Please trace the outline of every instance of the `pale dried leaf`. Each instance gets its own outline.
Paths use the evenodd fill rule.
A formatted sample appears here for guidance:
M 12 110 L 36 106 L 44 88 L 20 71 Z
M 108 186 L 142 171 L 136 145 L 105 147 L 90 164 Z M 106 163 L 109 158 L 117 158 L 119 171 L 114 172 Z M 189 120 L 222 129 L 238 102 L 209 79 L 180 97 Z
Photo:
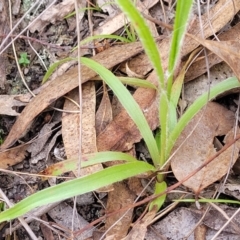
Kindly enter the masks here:
M 201 75 L 207 71 L 206 62 L 204 54 L 201 54 L 189 68 L 185 75 L 185 82 L 187 82 Z M 226 41 L 234 39 L 235 40 L 240 40 L 240 23 L 239 23 L 228 30 L 218 35 L 218 38 L 222 41 Z M 221 58 L 216 55 L 212 53 L 208 50 L 208 61 L 209 67 L 211 67 L 218 63 L 223 61 Z
M 82 134 L 82 154 L 92 153 L 97 152 L 96 143 L 95 120 L 95 108 L 96 102 L 95 89 L 94 82 L 89 82 L 84 84 L 83 83 L 82 98 L 82 124 L 81 128 Z M 75 158 L 79 155 L 79 136 L 80 118 L 79 114 L 75 113 L 64 113 L 62 120 L 62 133 L 66 154 L 68 159 Z M 101 163 L 87 168 L 81 169 L 81 175 L 87 175 L 102 169 Z M 69 111 L 79 111 L 79 108 L 72 102 L 66 99 L 64 106 L 64 110 Z M 75 89 L 69 93 L 68 97 L 73 100 L 79 104 L 79 93 L 78 89 Z M 75 174 L 77 177 L 78 173 L 76 168 Z
M 56 124 L 58 124 L 59 121 L 56 122 L 48 123 L 43 126 L 39 133 L 38 138 L 31 143 L 28 148 L 28 152 L 31 152 L 31 156 L 33 157 L 37 155 L 43 148 L 49 139 L 52 134 L 52 130 Z
M 48 157 L 50 153 L 50 152 L 55 144 L 56 144 L 57 137 L 61 135 L 61 130 L 60 130 L 55 134 L 54 135 L 50 141 L 47 141 L 45 145 L 41 151 L 42 152 L 39 152 L 36 156 L 32 157 L 31 156 L 30 162 L 33 164 L 37 164 L 39 160 L 45 159 L 47 162 L 48 158 Z
M 176 143 L 172 152 L 173 153 L 176 151 L 171 161 L 172 170 L 175 176 L 179 181 L 203 164 L 209 157 L 213 156 L 216 152 L 213 142 L 215 136 L 219 136 L 228 135 L 225 139 L 226 143 L 233 139 L 232 132 L 227 135 L 234 125 L 234 113 L 228 110 L 216 103 L 210 102 L 207 106 L 194 117 L 181 134 Z M 186 186 L 192 189 L 195 193 L 199 193 L 203 189 L 219 179 L 226 174 L 229 168 L 233 149 L 233 146 L 232 146 L 192 177 L 183 183 Z M 238 150 L 240 147 L 239 141 L 235 148 L 232 165 L 235 162 L 238 156 Z M 183 142 L 185 143 L 181 146 Z
M 129 77 L 140 78 L 144 78 L 144 76 L 139 74 L 138 74 L 129 68 L 128 63 L 126 63 L 125 67 L 126 65 L 126 72 L 128 76 Z
M 132 221 L 132 217 L 133 209 L 131 208 L 125 215 L 124 212 L 120 212 L 113 215 L 112 215 L 106 219 L 105 229 L 107 230 L 111 228 L 107 233 L 107 237 L 113 235 L 114 235 L 114 239 L 121 239 L 126 236 L 130 225 Z M 127 187 L 126 184 L 122 183 L 115 183 L 114 186 L 114 191 L 110 192 L 108 195 L 108 200 L 106 208 L 106 211 L 109 212 L 117 211 L 118 209 L 123 208 L 130 205 L 134 202 L 135 196 Z M 122 217 L 123 215 L 124 213 L 124 217 Z
M 29 29 L 32 33 L 36 31 L 42 32 L 41 31 L 50 23 L 54 24 L 58 21 L 64 20 L 63 19 L 63 18 L 74 10 L 74 0 L 63 0 L 63 1 L 57 4 L 52 6 L 47 10 L 36 20 L 34 24 L 29 27 Z M 86 2 L 87 1 L 83 0 L 79 2 L 79 8 L 83 8 L 86 6 Z M 79 14 L 81 14 L 82 17 L 84 14 L 84 12 L 83 12 Z
M 145 216 L 139 221 L 135 224 L 130 232 L 124 240 L 133 240 L 137 239 L 140 240 L 144 240 L 147 231 L 147 227 L 150 225 L 156 214 L 156 212 L 154 211 L 149 211 L 151 212 L 147 212 Z
M 107 85 L 103 84 L 103 98 L 102 96 L 101 102 L 98 109 L 96 113 L 96 132 L 97 136 L 101 131 L 103 131 L 108 124 L 109 124 L 113 117 L 112 116 L 112 109 L 111 104 L 107 90 L 106 86 Z
M 213 52 L 224 61 L 229 65 L 234 72 L 237 78 L 240 79 L 240 56 L 239 52 L 240 46 L 239 41 L 222 41 L 220 42 L 207 40 L 199 39 L 199 42 L 207 48 Z
M 108 13 L 108 16 L 112 18 L 113 17 L 118 13 L 119 13 L 119 9 L 116 4 L 109 4 L 111 3 L 107 0 L 97 0 L 96 3 L 102 10 L 104 12 Z
M 26 152 L 28 145 L 23 145 L 16 148 L 10 149 L 4 152 L 0 152 L 0 168 L 5 169 L 6 169 L 10 166 L 12 166 L 23 161 L 25 158 Z
M 186 100 L 188 104 L 189 105 L 190 105 L 199 97 L 203 94 L 209 91 L 209 82 L 208 75 L 207 77 L 206 74 L 197 78 L 192 81 L 188 82 L 184 85 L 184 100 Z M 221 62 L 210 69 L 210 75 L 211 87 L 212 87 L 224 80 L 230 77 L 233 77 L 234 75 L 233 71 L 231 69 L 225 62 Z M 229 91 L 224 93 L 224 95 L 232 94 L 235 93 L 239 92 L 239 91 L 238 87 L 237 89 L 233 89 Z
M 220 187 L 221 186 L 217 186 L 217 187 L 220 192 L 225 194 L 226 195 L 231 196 L 239 200 L 240 200 L 240 187 L 239 183 L 235 182 L 237 183 L 232 183 L 224 184 L 224 185 Z
M 20 114 L 16 111 L 17 107 L 25 106 L 26 104 L 17 100 L 15 100 L 16 95 L 0 95 L 0 115 L 18 116 Z
M 94 35 L 107 34 L 111 34 L 117 31 L 121 28 L 123 27 L 129 22 L 123 13 L 121 13 L 117 15 L 110 19 L 106 22 L 100 26 L 94 31 Z M 144 11 L 147 15 L 147 10 L 148 9 L 155 5 L 158 1 L 159 0 L 153 0 L 155 1 L 149 0 L 145 0 L 143 3 L 139 1 L 137 1 L 137 6 L 140 11 Z M 155 25 L 152 22 L 148 21 L 148 23 L 152 32 L 155 37 L 159 36 L 158 35 Z
M 9 1 L 1 1 L 0 4 L 0 35 L 3 36 L 7 34 L 10 30 L 9 25 Z M 6 55 L 2 54 L 1 53 L 0 60 L 1 64 L 0 65 L 0 89 L 5 89 L 6 85 L 6 70 L 9 63 L 8 62 L 8 58 Z M 4 45 L 1 44 L 4 39 L 3 37 L 0 41 L 0 49 L 3 49 Z

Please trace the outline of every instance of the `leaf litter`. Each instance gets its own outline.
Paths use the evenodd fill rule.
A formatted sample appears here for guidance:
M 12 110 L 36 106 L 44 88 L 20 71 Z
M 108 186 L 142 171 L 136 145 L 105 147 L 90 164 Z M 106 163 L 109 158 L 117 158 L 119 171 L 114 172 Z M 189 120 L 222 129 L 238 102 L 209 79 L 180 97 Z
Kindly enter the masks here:
M 4 149 L 8 148 L 22 136 L 26 133 L 34 118 L 58 98 L 74 89 L 77 85 L 77 69 L 74 67 L 61 76 L 58 76 L 52 81 L 45 86 L 38 96 L 29 103 L 20 115 L 18 119 L 5 142 L 0 148 Z M 112 121 L 109 117 L 110 122 L 106 128 L 101 128 L 99 136 L 97 138 L 97 145 L 96 147 L 96 135 L 95 140 L 94 152 L 97 148 L 100 150 L 118 150 L 122 151 L 131 149 L 134 143 L 139 141 L 141 137 L 139 133 L 123 109 Z M 156 129 L 158 125 L 157 114 L 157 95 L 155 91 L 151 89 L 138 88 L 134 94 L 134 96 L 139 103 L 149 122 L 152 129 Z M 141 47 L 136 44 L 124 46 L 125 50 L 129 46 L 129 54 L 123 53 L 122 47 L 116 46 L 99 54 L 94 58 L 107 66 L 107 68 L 111 68 L 116 65 L 127 60 L 131 57 L 136 55 L 142 51 Z M 211 20 L 212 26 L 206 25 L 206 37 L 212 35 L 212 31 L 217 32 L 233 17 L 233 6 L 229 4 L 224 5 L 224 1 L 220 0 L 210 11 Z M 215 152 L 209 146 L 212 145 L 213 137 L 220 134 L 228 135 L 228 131 L 232 129 L 233 122 L 225 120 L 222 117 L 216 120 L 222 120 L 228 126 L 226 131 L 221 132 L 218 128 L 219 126 L 223 127 L 220 123 L 216 126 L 217 121 L 210 122 L 211 117 L 205 117 L 209 120 L 203 124 L 203 128 L 208 126 L 210 130 L 205 134 L 212 140 L 206 139 L 193 139 L 197 146 L 201 141 L 210 144 L 206 147 L 209 153 Z M 226 164 L 223 160 L 219 160 L 219 168 L 220 173 L 216 174 L 214 181 L 212 181 L 206 177 L 209 170 L 205 171 L 199 182 L 195 181 L 195 185 L 187 185 L 197 193 L 216 180 L 226 173 Z M 164 40 L 159 44 L 162 54 L 164 65 L 166 68 L 169 40 Z M 186 44 L 183 50 L 183 56 L 185 56 L 193 50 L 198 44 L 186 36 Z M 73 130 L 69 131 L 67 130 L 62 133 L 65 140 L 74 143 L 78 140 L 77 135 L 73 138 L 67 134 L 73 133 Z M 85 82 L 96 74 L 83 67 L 83 82 Z M 189 30 L 189 33 L 196 33 L 200 28 L 197 20 L 194 20 Z M 69 127 L 69 125 L 78 128 L 79 119 L 68 120 L 65 126 Z M 74 146 L 71 150 L 71 144 L 64 144 L 68 156 L 71 156 L 71 151 L 76 151 L 78 147 Z M 130 65 L 131 61 L 142 58 L 144 54 L 131 59 L 128 64 L 134 72 L 138 72 L 135 68 Z M 147 79 L 156 84 L 156 77 L 153 72 Z M 95 109 L 85 112 L 91 115 L 95 122 Z M 119 59 L 112 61 L 110 55 L 119 55 Z M 231 65 L 231 61 L 226 54 L 227 50 L 223 58 Z M 216 54 L 222 45 L 214 44 Z M 203 15 L 204 24 L 208 24 L 207 14 Z M 226 116 L 231 116 L 228 110 L 219 110 L 219 112 L 223 111 Z M 240 8 L 239 2 L 235 1 L 235 11 Z M 179 167 L 175 171 L 173 166 L 173 170 L 177 178 Z M 73 117 L 75 114 L 64 113 L 65 117 L 68 115 Z M 144 64 L 149 70 L 149 64 L 143 60 Z M 77 98 L 77 93 L 69 96 L 72 98 Z M 225 9 L 225 14 L 220 13 L 223 8 L 223 4 Z M 91 101 L 93 97 L 90 95 L 87 99 Z M 90 127 L 87 125 L 87 135 Z M 122 231 L 115 229 L 115 233 Z M 218 109 L 215 104 L 214 111 Z M 57 14 L 53 19 L 57 20 Z M 119 126 L 123 127 L 119 132 Z M 126 67 L 126 62 L 122 64 Z M 208 44 L 206 40 L 204 45 Z M 213 65 L 218 61 L 214 61 Z M 108 108 L 110 108 L 108 100 Z M 39 108 L 35 108 L 36 104 Z M 85 119 L 87 119 L 87 123 L 90 117 Z M 238 70 L 235 67 L 235 72 Z M 103 111 L 102 116 L 105 114 Z M 142 232 L 141 237 L 144 235 Z M 114 54 L 114 48 L 116 51 Z M 235 118 L 232 116 L 230 118 Z

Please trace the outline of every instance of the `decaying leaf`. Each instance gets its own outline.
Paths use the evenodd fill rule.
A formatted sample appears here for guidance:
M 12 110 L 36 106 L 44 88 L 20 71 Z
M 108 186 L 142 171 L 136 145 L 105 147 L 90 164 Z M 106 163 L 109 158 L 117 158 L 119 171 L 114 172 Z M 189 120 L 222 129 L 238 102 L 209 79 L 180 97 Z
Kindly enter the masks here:
M 101 102 L 96 113 L 96 126 L 95 124 L 96 129 L 96 133 L 97 135 L 102 131 L 103 131 L 108 124 L 109 124 L 112 119 L 112 109 L 111 104 L 107 90 L 106 85 L 107 84 L 103 83 L 103 94 Z
M 81 128 L 82 134 L 82 154 L 93 153 L 97 151 L 96 144 L 95 118 L 95 107 L 96 103 L 95 90 L 94 82 L 88 82 L 83 85 L 82 98 L 82 124 Z M 68 159 L 77 158 L 78 160 L 79 150 L 79 137 L 80 117 L 78 113 L 64 113 L 62 120 L 62 133 L 66 154 Z M 101 170 L 102 168 L 101 163 L 87 168 L 81 169 L 81 176 L 85 175 Z M 64 106 L 64 110 L 69 111 L 79 111 L 79 107 L 72 102 L 67 99 Z M 79 104 L 79 93 L 78 89 L 75 89 L 69 93 L 68 97 Z M 78 175 L 77 168 L 74 172 L 77 177 Z
M 9 24 L 9 2 L 7 1 L 1 1 L 0 6 L 0 16 L 1 14 L 0 21 L 0 35 L 3 36 L 8 32 L 10 31 Z M 0 65 L 0 89 L 5 89 L 6 85 L 6 69 L 9 63 L 8 64 L 8 59 L 6 55 L 1 54 L 0 59 L 1 64 Z M 0 49 L 3 49 L 4 45 L 2 43 L 4 39 L 0 41 Z
M 52 6 L 41 15 L 35 22 L 35 23 L 30 26 L 29 29 L 32 32 L 39 31 L 39 32 L 43 30 L 46 26 L 46 25 L 50 23 L 54 24 L 55 22 L 63 19 L 67 14 L 71 13 L 74 9 L 74 0 L 65 0 L 57 4 Z M 84 8 L 86 6 L 86 2 L 85 0 L 83 1 L 79 1 L 80 5 L 81 4 L 80 8 Z M 80 14 L 84 15 L 84 11 Z
M 187 72 L 186 73 L 184 81 L 187 82 L 203 74 L 207 71 L 206 62 L 204 54 L 202 53 L 194 62 L 189 68 Z M 219 34 L 218 37 L 221 41 L 228 41 L 232 39 L 239 39 L 240 37 L 240 23 L 237 24 L 225 32 Z M 223 59 L 222 59 L 215 54 L 211 52 L 208 49 L 208 61 L 209 67 L 211 67 L 218 63 L 223 61 Z
M 52 134 L 52 129 L 60 122 L 58 121 L 53 121 L 55 122 L 47 123 L 45 124 L 40 131 L 39 134 L 38 138 L 33 142 L 32 142 L 28 148 L 28 152 L 31 152 L 31 156 L 33 157 L 40 153 L 44 146 L 47 142 Z
M 153 219 L 156 215 L 156 211 L 152 210 L 152 211 L 147 212 L 145 216 L 139 221 L 134 225 L 132 229 L 124 240 L 135 240 L 133 239 L 143 240 L 145 239 L 145 235 L 147 231 L 147 227 L 151 224 Z
M 199 38 L 199 42 L 201 42 L 201 44 L 213 52 L 224 61 L 229 65 L 234 72 L 237 78 L 240 79 L 240 53 L 239 55 L 240 46 L 239 41 L 221 41 L 221 42 L 206 40 L 200 40 Z
M 233 139 L 232 129 L 234 125 L 234 113 L 228 110 L 216 103 L 211 102 L 208 103 L 206 108 L 202 109 L 192 120 L 183 131 L 177 141 L 172 152 L 172 153 L 176 152 L 171 161 L 172 170 L 175 176 L 179 180 L 181 180 L 200 166 L 210 157 L 214 155 L 217 151 L 213 143 L 215 136 L 226 136 L 223 142 L 228 143 Z M 237 142 L 235 148 L 234 154 L 232 156 L 233 150 L 233 146 L 232 146 L 209 164 L 192 177 L 183 183 L 186 186 L 192 189 L 195 193 L 199 193 L 203 189 L 219 179 L 226 174 L 228 170 L 234 163 L 237 159 L 240 146 L 240 142 Z
M 10 166 L 12 166 L 23 161 L 25 158 L 26 152 L 28 145 L 23 145 L 16 148 L 10 149 L 4 152 L 0 152 L 0 168 L 5 169 L 6 169 Z
M 17 112 L 17 108 L 20 107 L 25 106 L 26 104 L 17 100 L 15 100 L 16 95 L 0 95 L 0 115 L 18 116 L 20 114 Z
M 120 13 L 106 22 L 100 26 L 94 31 L 94 35 L 105 34 L 111 34 L 117 31 L 121 28 L 125 26 L 128 22 L 128 21 L 125 16 L 124 13 Z M 157 3 L 157 0 L 144 0 L 143 2 L 139 1 L 137 1 L 136 5 L 140 11 L 145 11 L 143 12 L 147 13 L 146 8 L 149 9 Z M 151 32 L 152 32 L 154 36 L 158 36 L 158 35 L 155 24 L 149 21 L 148 23 L 150 26 Z
M 97 145 L 99 151 L 112 150 L 126 151 L 132 148 L 133 143 L 138 142 L 142 138 L 139 131 L 136 127 L 135 124 L 124 109 L 113 119 L 113 120 L 97 138 Z M 157 109 L 157 104 L 158 100 L 156 97 L 156 92 L 154 89 L 138 88 L 134 95 L 135 100 L 137 101 L 146 117 L 151 128 L 154 129 L 158 126 Z M 149 81 L 156 85 L 158 80 L 155 72 L 149 76 Z
M 134 194 L 129 190 L 125 184 L 120 182 L 121 183 L 115 183 L 114 186 L 114 191 L 108 193 L 108 202 L 106 207 L 107 211 L 108 212 L 112 212 L 132 204 L 135 198 L 135 194 Z M 124 212 L 121 212 L 117 213 L 110 217 L 106 219 L 105 230 L 111 229 L 107 232 L 107 236 L 109 236 L 113 235 L 115 240 L 116 239 L 121 239 L 126 236 L 130 225 L 132 221 L 132 217 L 133 209 L 131 208 L 124 216 L 122 219 L 123 213 Z

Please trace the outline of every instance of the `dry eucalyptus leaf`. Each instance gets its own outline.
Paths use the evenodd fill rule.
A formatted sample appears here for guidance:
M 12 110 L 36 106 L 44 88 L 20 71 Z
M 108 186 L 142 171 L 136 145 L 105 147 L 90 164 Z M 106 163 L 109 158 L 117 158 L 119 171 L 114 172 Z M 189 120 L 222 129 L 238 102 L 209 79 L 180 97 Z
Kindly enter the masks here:
M 93 34 L 95 35 L 104 34 L 111 34 L 117 31 L 121 28 L 125 26 L 128 22 L 128 21 L 126 18 L 124 13 L 121 13 L 111 18 L 103 24 L 96 29 Z M 139 1 L 137 1 L 137 6 L 140 11 L 145 11 L 143 12 L 147 13 L 146 9 L 148 9 L 155 5 L 158 1 L 159 0 L 144 0 L 143 2 Z M 156 38 L 158 35 L 155 24 L 149 21 L 148 23 L 149 23 L 151 31 Z
M 57 122 L 46 123 L 42 128 L 39 133 L 38 138 L 31 143 L 28 148 L 28 152 L 31 152 L 31 156 L 33 157 L 37 155 L 37 154 L 41 152 L 41 151 L 44 147 L 47 142 L 53 133 L 52 134 L 52 130 L 59 122 L 60 121 L 55 121 Z
M 113 117 L 112 116 L 112 108 L 111 104 L 107 90 L 105 83 L 103 83 L 103 95 L 101 101 L 101 102 L 96 113 L 96 135 L 97 135 L 106 128 L 107 125 L 109 124 Z
M 15 100 L 16 95 L 0 95 L 0 115 L 18 116 L 19 114 L 16 110 L 17 107 L 25 106 L 26 104 L 17 100 Z M 18 94 L 17 96 L 19 96 Z
M 185 75 L 185 77 L 184 81 L 187 82 L 201 75 L 207 71 L 206 62 L 205 57 L 203 52 L 189 68 Z M 239 23 L 228 30 L 224 32 L 219 34 L 218 37 L 221 41 L 228 41 L 232 39 L 240 39 L 240 23 Z M 209 67 L 211 67 L 216 64 L 223 61 L 223 59 L 222 59 L 216 55 L 217 54 L 211 53 L 208 49 L 208 61 Z
M 184 100 L 190 105 L 199 97 L 203 94 L 209 91 L 209 87 L 213 87 L 217 84 L 230 77 L 231 77 L 235 76 L 232 70 L 225 62 L 222 62 L 217 64 L 210 69 L 210 81 L 206 74 L 203 75 L 198 77 L 192 81 L 185 83 L 184 88 Z M 224 93 L 224 96 L 226 93 L 226 95 L 234 93 L 239 92 L 239 88 L 237 89 L 233 89 Z
M 10 149 L 5 152 L 0 152 L 0 168 L 5 169 L 6 169 L 10 166 L 14 165 L 21 162 L 25 159 L 26 152 L 28 145 L 23 145 L 16 148 Z
M 240 53 L 239 55 L 240 46 L 239 41 L 221 41 L 221 42 L 206 40 L 200 40 L 201 44 L 210 50 L 214 53 L 229 65 L 234 72 L 237 78 L 240 79 Z
M 127 62 L 125 66 L 126 68 L 126 72 L 128 76 L 128 77 L 143 78 L 144 78 L 144 75 L 142 75 L 138 74 L 129 68 L 128 64 Z
M 9 16 L 9 1 L 0 1 L 0 35 L 3 36 L 7 33 L 10 32 L 9 21 L 10 23 Z M 0 59 L 1 64 L 0 65 L 0 89 L 4 90 L 6 86 L 7 83 L 6 80 L 7 71 L 6 70 L 10 63 L 9 64 L 9 60 L 7 56 L 3 54 L 1 54 Z M 3 46 L 1 44 L 4 40 L 4 38 L 0 40 L 1 50 Z
M 29 29 L 32 33 L 36 31 L 41 31 L 50 23 L 54 24 L 56 21 L 63 20 L 63 18 L 74 10 L 74 0 L 65 0 L 55 5 L 52 6 L 48 9 L 39 17 L 37 19 L 29 28 Z M 80 2 L 79 0 L 80 5 L 79 8 L 84 8 L 86 5 L 86 1 L 81 0 Z M 79 13 L 83 16 L 84 14 L 84 12 Z
M 112 212 L 130 205 L 133 203 L 136 196 L 132 193 L 124 183 L 120 182 L 114 184 L 114 191 L 110 192 L 108 195 L 108 200 L 106 208 L 106 212 Z M 122 219 L 123 213 L 124 212 L 120 212 L 110 216 L 106 219 L 105 229 L 112 228 L 107 232 L 107 236 L 109 236 L 114 235 L 115 239 L 121 239 L 126 236 L 130 225 L 132 221 L 132 218 L 133 208 L 129 209 L 126 215 L 125 213 L 123 218 Z
M 82 95 L 82 126 L 80 126 L 80 118 L 79 113 L 64 113 L 62 120 L 62 133 L 65 150 L 68 159 L 75 158 L 79 155 L 79 127 L 81 127 L 82 135 L 82 154 L 92 153 L 97 152 L 96 142 L 95 121 L 95 108 L 96 102 L 95 89 L 94 82 L 90 82 L 83 84 Z M 102 168 L 101 163 L 87 168 L 81 169 L 81 175 L 87 175 L 94 172 L 101 170 Z M 72 102 L 66 99 L 64 106 L 64 110 L 69 111 L 79 111 L 79 108 Z M 75 89 L 69 93 L 68 97 L 73 100 L 79 104 L 79 93 L 78 89 Z M 77 175 L 77 168 L 75 172 L 76 177 Z
M 147 231 L 147 227 L 152 223 L 152 221 L 156 215 L 156 211 L 152 211 L 154 210 L 147 212 L 145 216 L 133 226 L 131 230 L 127 236 L 124 240 L 132 240 L 136 239 L 141 240 L 147 239 L 145 237 Z
M 171 165 L 174 175 L 179 181 L 191 173 L 205 162 L 210 157 L 214 155 L 217 151 L 213 143 L 214 137 L 226 135 L 224 141 L 227 145 L 233 138 L 232 130 L 235 120 L 234 113 L 216 103 L 210 102 L 207 107 L 202 109 L 190 122 L 183 131 L 177 141 L 172 152 L 172 153 L 176 152 L 171 161 Z M 231 164 L 233 145 L 196 174 L 182 184 L 192 189 L 195 193 L 199 193 L 200 191 L 219 179 L 226 174 L 229 168 L 237 159 L 240 146 L 239 140 L 236 144 Z

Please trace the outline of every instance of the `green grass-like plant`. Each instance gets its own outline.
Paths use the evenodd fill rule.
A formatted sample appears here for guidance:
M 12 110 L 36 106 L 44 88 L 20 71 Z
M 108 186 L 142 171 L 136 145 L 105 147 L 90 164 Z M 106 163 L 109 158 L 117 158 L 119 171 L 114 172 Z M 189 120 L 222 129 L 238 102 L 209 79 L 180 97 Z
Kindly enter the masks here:
M 159 103 L 159 118 L 161 124 L 160 129 L 155 138 L 139 106 L 123 84 L 113 73 L 91 59 L 81 58 L 81 63 L 95 71 L 108 85 L 112 90 L 135 123 L 139 130 L 148 148 L 150 154 L 153 161 L 153 165 L 138 160 L 126 154 L 117 152 L 106 152 L 96 153 L 89 157 L 89 161 L 84 163 L 83 167 L 94 164 L 112 160 L 124 160 L 126 163 L 107 168 L 94 174 L 69 181 L 43 190 L 36 193 L 21 201 L 11 208 L 0 213 L 0 222 L 13 219 L 26 213 L 32 209 L 38 206 L 65 199 L 81 194 L 92 191 L 115 182 L 149 171 L 157 173 L 157 171 L 163 167 L 169 158 L 173 147 L 177 139 L 185 127 L 189 122 L 209 100 L 230 89 L 240 87 L 239 81 L 235 77 L 227 79 L 212 88 L 209 94 L 207 93 L 198 98 L 178 120 L 177 117 L 177 103 L 180 96 L 183 81 L 183 77 L 173 82 L 173 75 L 180 53 L 185 32 L 193 1 L 194 0 L 177 0 L 176 14 L 169 56 L 168 68 L 165 73 L 162 67 L 160 54 L 154 39 L 151 34 L 147 25 L 131 0 L 116 0 L 116 2 L 127 16 L 133 25 L 158 77 L 159 83 L 158 91 L 160 96 Z M 167 185 L 164 179 L 164 174 L 158 172 L 155 187 L 155 194 L 163 193 L 167 190 Z M 165 200 L 166 195 L 164 194 L 162 196 L 152 201 L 148 209 L 158 211 L 161 207 Z M 65 162 L 69 171 L 76 167 L 76 162 L 69 160 Z M 56 174 L 62 174 L 56 168 Z

